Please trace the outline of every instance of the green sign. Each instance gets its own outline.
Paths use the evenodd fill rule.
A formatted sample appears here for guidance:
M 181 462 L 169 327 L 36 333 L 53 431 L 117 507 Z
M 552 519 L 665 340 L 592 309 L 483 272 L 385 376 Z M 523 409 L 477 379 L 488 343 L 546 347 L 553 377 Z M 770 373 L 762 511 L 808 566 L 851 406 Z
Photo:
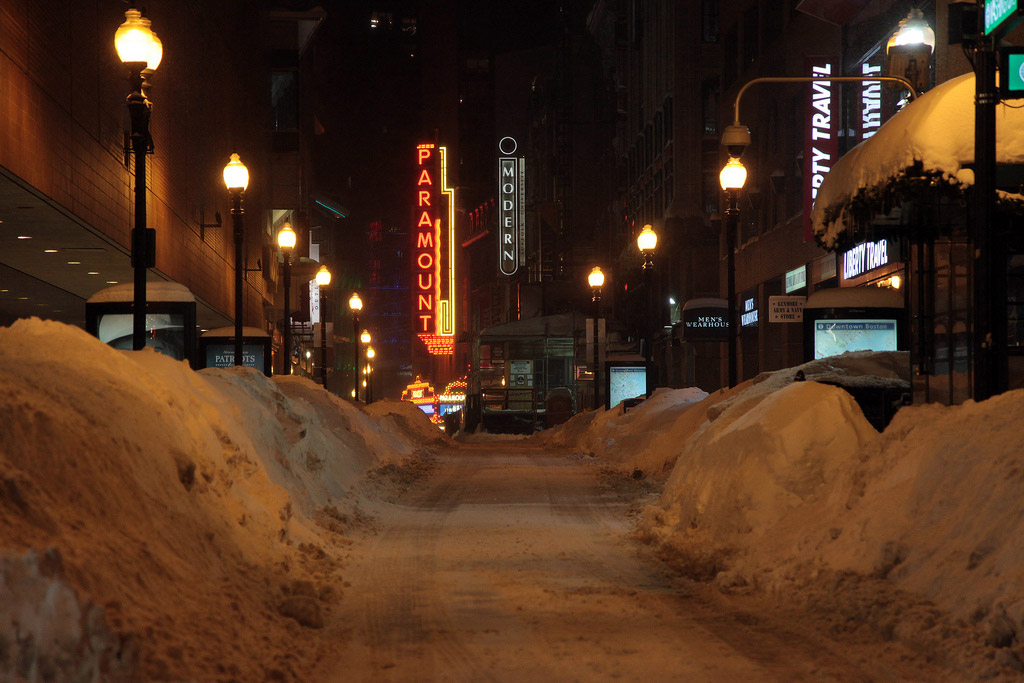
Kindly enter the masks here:
M 1000 99 L 1015 99 L 1024 98 L 1024 47 L 1005 47 L 1000 49 Z
M 986 0 L 984 7 L 984 32 L 987 37 L 996 34 L 1001 35 L 1007 33 L 1019 21 L 1020 16 L 1018 4 L 1020 0 Z

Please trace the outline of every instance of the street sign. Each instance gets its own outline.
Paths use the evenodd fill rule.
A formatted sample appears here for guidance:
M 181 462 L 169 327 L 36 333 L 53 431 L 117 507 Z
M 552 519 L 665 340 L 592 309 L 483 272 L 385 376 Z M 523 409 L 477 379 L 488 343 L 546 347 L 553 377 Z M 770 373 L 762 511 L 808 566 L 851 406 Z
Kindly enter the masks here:
M 1024 98 L 1024 47 L 1005 47 L 1000 49 L 1000 99 L 1013 99 Z
M 1003 36 L 1011 30 L 1020 22 L 1024 8 L 1020 6 L 1020 0 L 986 0 L 984 7 L 984 35 L 999 38 Z

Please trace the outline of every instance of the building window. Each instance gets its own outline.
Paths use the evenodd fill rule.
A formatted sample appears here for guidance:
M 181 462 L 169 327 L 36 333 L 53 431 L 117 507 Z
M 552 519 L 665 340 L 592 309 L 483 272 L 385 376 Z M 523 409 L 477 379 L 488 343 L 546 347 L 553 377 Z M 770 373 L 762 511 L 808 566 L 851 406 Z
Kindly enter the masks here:
M 703 130 L 704 135 L 718 135 L 717 121 L 719 100 L 719 87 L 717 79 L 708 79 L 703 82 L 701 87 Z
M 719 0 L 702 0 L 702 40 L 707 43 L 717 43 L 719 30 Z
M 271 74 L 271 102 L 274 131 L 294 131 L 298 129 L 298 87 L 297 70 L 273 70 Z
M 673 106 L 672 97 L 668 96 L 665 100 L 663 108 L 664 110 L 664 138 L 667 143 L 673 139 Z
M 660 156 L 664 146 L 663 129 L 663 125 L 664 118 L 663 113 L 659 111 L 655 114 L 654 135 L 654 157 Z
M 737 29 L 734 25 L 728 32 L 724 40 L 725 52 L 723 70 L 723 79 L 726 86 L 731 85 L 736 79 L 738 75 L 737 70 L 738 51 L 737 38 Z
M 743 20 L 743 32 L 742 65 L 744 69 L 755 61 L 759 50 L 759 6 L 755 3 L 744 13 Z

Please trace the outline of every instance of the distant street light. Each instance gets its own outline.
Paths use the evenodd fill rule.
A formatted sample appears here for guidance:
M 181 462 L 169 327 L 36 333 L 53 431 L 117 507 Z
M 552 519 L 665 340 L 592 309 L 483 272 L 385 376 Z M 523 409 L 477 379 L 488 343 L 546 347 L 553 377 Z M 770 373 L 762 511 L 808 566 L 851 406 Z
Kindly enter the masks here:
M 283 320 L 284 324 L 283 337 L 284 357 L 283 372 L 286 376 L 291 374 L 291 333 L 290 300 L 291 254 L 296 242 L 296 235 L 291 226 L 290 222 L 286 221 L 278 234 L 278 244 L 282 252 L 284 263 L 284 311 Z
M 645 288 L 645 314 L 644 318 L 647 338 L 644 351 L 647 379 L 647 390 L 645 394 L 649 395 L 653 382 L 650 376 L 652 372 L 653 347 L 653 317 L 651 312 L 653 297 L 653 272 L 654 266 L 653 259 L 658 237 L 652 226 L 647 223 L 637 237 L 637 245 L 644 258 L 643 273 Z
M 327 310 L 326 303 L 326 289 L 331 281 L 331 274 L 324 264 L 316 274 L 315 279 L 320 289 L 320 316 L 321 338 L 321 383 L 325 390 L 327 389 L 327 356 L 326 345 L 327 327 L 326 314 Z
M 601 295 L 605 277 L 599 266 L 595 266 L 588 276 L 588 283 L 592 290 L 592 298 L 594 305 L 593 340 L 593 372 L 594 402 L 593 406 L 595 410 L 602 405 L 601 400 L 599 341 L 599 328 Z
M 243 365 L 243 326 L 244 298 L 243 281 L 245 264 L 243 254 L 243 217 L 242 200 L 249 181 L 249 174 L 245 165 L 241 162 L 238 154 L 233 153 L 223 171 L 224 182 L 232 198 L 232 207 L 231 212 L 233 224 L 235 255 L 235 315 L 234 366 Z
M 720 174 L 720 183 L 726 195 L 727 205 L 725 212 L 726 220 L 727 288 L 727 308 L 729 317 L 728 332 L 728 385 L 733 388 L 737 382 L 737 321 L 735 271 L 735 255 L 739 212 L 738 205 L 738 195 L 745 183 L 747 171 L 737 156 L 731 156 Z
M 375 351 L 372 347 L 368 347 L 366 352 L 367 362 L 365 370 L 367 383 L 366 386 L 366 403 L 368 404 L 372 403 L 372 381 L 373 361 L 375 357 Z M 369 337 L 369 333 L 363 332 L 368 337 Z
M 146 184 L 146 154 L 153 152 L 153 142 L 149 127 L 151 105 L 144 93 L 143 86 L 145 78 L 156 70 L 162 58 L 162 43 L 151 28 L 151 22 L 135 9 L 128 9 L 125 13 L 126 20 L 115 32 L 114 41 L 118 56 L 129 72 L 130 93 L 126 99 L 130 117 L 130 137 L 135 167 L 134 208 L 134 227 L 131 237 L 131 258 L 134 275 L 133 314 L 133 350 L 140 350 L 146 346 L 146 275 L 148 267 L 155 265 L 155 234 L 147 229 Z
M 363 303 L 357 292 L 353 294 L 349 300 L 349 306 L 353 316 L 353 340 L 355 349 L 354 356 L 355 365 L 354 370 L 354 384 L 353 399 L 359 401 L 360 349 L 359 314 L 362 308 Z

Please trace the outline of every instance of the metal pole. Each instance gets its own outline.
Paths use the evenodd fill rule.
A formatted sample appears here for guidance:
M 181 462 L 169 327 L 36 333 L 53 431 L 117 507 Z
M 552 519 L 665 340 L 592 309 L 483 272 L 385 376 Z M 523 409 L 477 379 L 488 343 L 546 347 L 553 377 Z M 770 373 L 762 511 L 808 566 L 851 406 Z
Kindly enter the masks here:
M 153 148 L 149 128 L 149 103 L 142 91 L 144 62 L 129 64 L 131 91 L 127 99 L 131 125 L 130 135 L 135 167 L 134 210 L 134 227 L 131 238 L 132 261 L 134 280 L 133 303 L 133 350 L 142 350 L 146 344 L 146 275 L 151 256 L 148 252 L 146 189 L 146 154 Z
M 232 214 L 235 252 L 235 314 L 234 365 L 239 366 L 244 364 L 243 353 L 243 277 L 245 265 L 243 259 L 242 191 L 236 188 L 232 193 Z
M 644 254 L 644 263 L 643 267 L 645 287 L 645 305 L 646 309 L 644 318 L 646 327 L 647 342 L 644 351 L 646 376 L 646 396 L 650 396 L 654 383 L 651 378 L 653 351 L 653 340 L 654 332 L 652 311 L 653 285 L 653 254 L 647 250 Z
M 726 227 L 727 281 L 728 342 L 727 346 L 728 360 L 728 384 L 730 388 L 735 386 L 737 382 L 737 312 L 736 307 L 735 260 L 736 236 L 739 211 L 736 192 L 727 190 Z
M 286 375 L 291 375 L 291 323 L 289 306 L 290 282 L 290 262 L 291 248 L 283 250 L 284 254 L 284 320 L 283 343 L 284 348 L 282 372 Z
M 354 382 L 354 398 L 357 403 L 359 399 L 360 369 L 360 338 L 358 312 L 353 311 L 353 337 L 355 349 L 355 356 L 354 360 L 355 364 L 354 373 L 355 377 Z
M 594 393 L 594 408 L 595 410 L 602 405 L 601 398 L 601 391 L 599 341 L 599 331 L 601 292 L 600 286 L 593 289 L 594 313 L 594 321 L 593 332 L 594 338 L 593 361 Z
M 999 98 L 996 86 L 996 52 L 991 38 L 980 35 L 975 57 L 976 92 L 975 111 L 975 184 L 973 202 L 973 235 L 976 257 L 973 304 L 974 324 L 975 382 L 973 396 L 976 401 L 981 401 L 1006 390 L 1007 381 L 1005 268 L 994 228 L 996 149 L 996 108 Z
M 321 383 L 325 390 L 327 389 L 327 357 L 326 353 L 327 349 L 326 342 L 327 330 L 326 311 L 327 313 L 326 300 L 326 287 L 320 287 L 321 323 Z

